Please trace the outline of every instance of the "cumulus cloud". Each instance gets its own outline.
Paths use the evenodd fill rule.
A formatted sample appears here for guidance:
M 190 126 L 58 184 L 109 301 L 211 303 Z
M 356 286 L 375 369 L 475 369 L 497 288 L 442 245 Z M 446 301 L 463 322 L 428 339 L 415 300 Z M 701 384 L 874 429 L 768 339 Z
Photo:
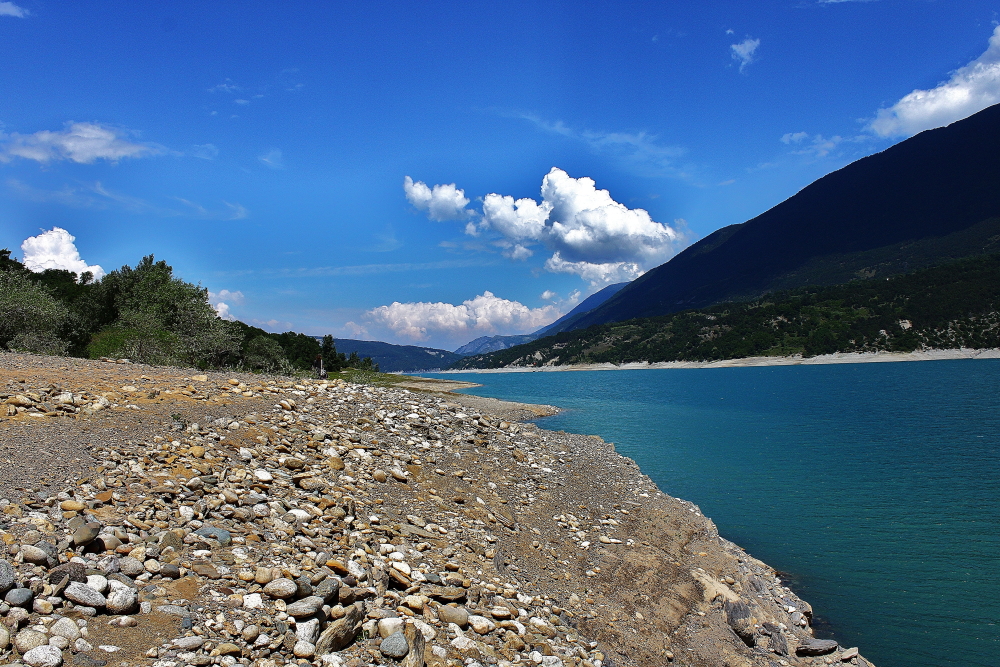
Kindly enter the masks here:
M 509 196 L 490 194 L 483 199 L 483 215 L 478 230 L 492 230 L 514 245 L 510 255 L 515 259 L 518 247 L 527 250 L 530 244 L 539 243 L 554 253 L 545 263 L 545 268 L 552 272 L 574 273 L 595 284 L 611 280 L 630 279 L 642 274 L 642 267 L 656 266 L 677 252 L 684 236 L 675 228 L 652 220 L 648 212 L 642 209 L 631 209 L 613 199 L 608 191 L 597 189 L 595 181 L 587 177 L 573 178 L 561 169 L 552 168 L 542 181 L 540 202 L 527 198 L 516 200 Z
M 432 337 L 451 340 L 466 340 L 473 336 L 520 333 L 532 331 L 552 322 L 562 314 L 558 306 L 552 305 L 532 309 L 518 302 L 500 298 L 487 290 L 481 295 L 457 305 L 443 302 L 417 302 L 403 303 L 397 302 L 368 311 L 364 317 L 372 325 L 389 330 L 398 337 L 414 341 L 425 341 Z
M 41 272 L 47 269 L 60 269 L 70 271 L 79 275 L 88 271 L 93 274 L 94 280 L 98 280 L 106 274 L 100 265 L 89 265 L 81 258 L 75 243 L 75 237 L 64 229 L 56 227 L 36 236 L 30 237 L 21 244 L 24 265 L 33 272 Z
M 929 90 L 914 90 L 889 108 L 880 109 L 869 125 L 870 130 L 880 137 L 900 137 L 911 136 L 925 130 L 943 126 L 967 117 L 1000 101 L 1000 26 L 996 26 L 991 36 L 987 50 L 980 56 L 965 66 L 953 72 L 948 80 Z
M 753 62 L 755 53 L 761 43 L 760 39 L 753 39 L 748 37 L 744 41 L 730 46 L 732 58 L 740 63 L 739 69 L 742 73 L 746 67 Z
M 224 289 L 217 292 L 209 292 L 208 296 L 209 302 L 215 309 L 219 317 L 224 320 L 233 321 L 237 319 L 231 312 L 231 304 L 235 305 L 239 305 L 243 303 L 245 298 L 241 291 L 232 291 Z
M 558 251 L 546 261 L 545 268 L 551 272 L 575 274 L 588 281 L 594 286 L 634 280 L 644 273 L 639 264 L 632 262 L 615 262 L 599 263 L 579 261 L 575 262 L 564 260 Z
M 10 16 L 20 18 L 25 17 L 30 13 L 25 9 L 9 1 L 5 1 L 0 3 L 0 16 Z
M 464 195 L 464 190 L 458 189 L 455 184 L 439 184 L 431 188 L 421 181 L 414 182 L 411 177 L 406 176 L 404 180 L 404 190 L 407 199 L 416 209 L 427 212 L 429 219 L 437 221 L 462 220 L 468 218 L 471 212 L 465 208 L 470 202 Z
M 0 136 L 0 161 L 8 162 L 17 157 L 43 163 L 64 160 L 85 164 L 90 164 L 100 160 L 116 162 L 124 158 L 137 158 L 162 153 L 163 149 L 157 145 L 132 141 L 124 131 L 94 123 L 70 121 L 61 132 L 45 130 L 26 135 L 15 133 Z
M 557 298 L 558 294 L 551 290 L 545 290 L 540 296 L 541 299 L 545 301 L 551 301 Z

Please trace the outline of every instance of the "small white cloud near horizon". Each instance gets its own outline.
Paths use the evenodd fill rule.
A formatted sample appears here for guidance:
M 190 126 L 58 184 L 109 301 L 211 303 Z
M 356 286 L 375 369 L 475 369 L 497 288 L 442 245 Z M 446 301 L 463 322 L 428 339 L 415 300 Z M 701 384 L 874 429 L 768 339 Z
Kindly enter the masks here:
M 551 301 L 557 298 L 558 294 L 551 290 L 546 290 L 540 295 L 540 299 L 547 301 Z
M 24 18 L 31 13 L 30 12 L 10 1 L 0 2 L 0 16 L 9 16 L 19 18 Z
M 208 296 L 209 302 L 215 309 L 219 317 L 224 320 L 233 321 L 237 319 L 231 312 L 231 304 L 239 305 L 243 303 L 245 298 L 241 291 L 231 291 L 227 289 L 223 289 L 218 292 L 213 292 L 209 291 Z
M 100 265 L 89 265 L 81 258 L 75 243 L 75 237 L 63 228 L 53 227 L 54 228 L 24 240 L 20 246 L 23 254 L 23 264 L 30 270 L 34 272 L 41 272 L 47 269 L 67 270 L 79 275 L 89 270 L 97 281 L 107 274 Z
M 269 331 L 272 333 L 283 333 L 292 330 L 295 326 L 292 322 L 282 321 L 273 318 L 268 320 L 251 319 L 249 323 L 253 325 Z
M 902 98 L 891 107 L 879 109 L 867 128 L 876 135 L 883 138 L 912 136 L 922 131 L 944 126 L 967 117 L 1000 102 L 1000 24 L 994 29 L 985 52 L 967 65 L 952 72 L 950 78 L 931 89 L 913 91 Z
M 29 159 L 45 164 L 55 161 L 66 160 L 82 164 L 91 164 L 101 159 L 115 163 L 124 158 L 136 158 L 162 154 L 164 149 L 153 144 L 135 142 L 128 138 L 129 132 L 95 123 L 68 121 L 62 131 L 44 130 L 27 135 L 16 133 L 5 135 L 0 134 L 0 162 L 9 162 L 15 158 Z
M 740 43 L 730 45 L 732 58 L 740 63 L 738 71 L 743 72 L 747 66 L 755 60 L 755 54 L 762 40 L 748 37 Z
M 464 190 L 458 189 L 455 183 L 449 184 L 438 184 L 431 188 L 421 181 L 414 182 L 410 176 L 406 176 L 404 180 L 404 190 L 407 200 L 418 210 L 426 212 L 431 220 L 438 221 L 464 220 L 472 214 L 466 207 L 471 201 L 464 196 Z
M 488 335 L 526 333 L 551 323 L 563 314 L 559 306 L 552 304 L 537 308 L 530 308 L 519 302 L 501 298 L 488 291 L 458 305 L 441 302 L 394 302 L 390 305 L 380 306 L 365 313 L 365 319 L 368 326 L 386 330 L 399 338 L 414 341 L 426 341 L 432 338 L 445 339 L 453 343 L 463 344 L 474 337 Z

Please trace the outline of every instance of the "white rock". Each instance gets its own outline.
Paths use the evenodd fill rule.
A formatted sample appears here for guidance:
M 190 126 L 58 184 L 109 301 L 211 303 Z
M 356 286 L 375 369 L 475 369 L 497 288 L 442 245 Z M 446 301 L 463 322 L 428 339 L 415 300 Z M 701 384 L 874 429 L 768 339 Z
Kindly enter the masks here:
M 258 469 L 253 472 L 257 480 L 263 482 L 269 482 L 273 481 L 273 476 L 267 471 L 263 469 Z
M 63 637 L 70 641 L 75 641 L 82 636 L 79 628 L 73 620 L 64 617 L 55 622 L 50 628 L 49 632 L 53 635 Z
M 31 649 L 22 656 L 23 661 L 32 667 L 59 667 L 63 661 L 63 655 L 61 650 L 55 646 L 45 645 Z
M 378 630 L 379 634 L 383 639 L 388 637 L 396 632 L 403 630 L 404 624 L 404 619 L 397 617 L 393 618 L 383 618 L 378 621 Z
M 96 590 L 103 595 L 107 592 L 109 585 L 108 579 L 100 575 L 87 575 L 87 585 Z
M 243 607 L 247 609 L 262 609 L 264 606 L 262 596 L 258 593 L 254 593 L 243 596 Z

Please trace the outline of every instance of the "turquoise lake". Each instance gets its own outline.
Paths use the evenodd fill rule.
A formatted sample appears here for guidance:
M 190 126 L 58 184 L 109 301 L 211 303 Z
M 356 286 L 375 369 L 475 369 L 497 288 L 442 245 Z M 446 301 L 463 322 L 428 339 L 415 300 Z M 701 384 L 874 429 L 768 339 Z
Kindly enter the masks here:
M 637 462 L 665 493 L 697 503 L 725 536 L 783 573 L 785 580 L 816 609 L 818 635 L 838 639 L 843 646 L 856 646 L 879 667 L 944 666 L 997 666 L 1000 659 L 1000 360 L 949 361 L 712 369 L 464 374 L 447 376 L 483 384 L 467 393 L 519 401 L 554 404 L 565 411 L 537 421 L 542 428 L 600 435 Z

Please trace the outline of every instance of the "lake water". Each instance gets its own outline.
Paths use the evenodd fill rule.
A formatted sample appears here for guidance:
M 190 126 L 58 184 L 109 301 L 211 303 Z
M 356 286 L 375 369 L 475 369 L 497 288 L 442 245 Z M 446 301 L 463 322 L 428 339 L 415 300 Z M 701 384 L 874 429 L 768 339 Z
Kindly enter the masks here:
M 447 376 L 484 384 L 468 393 L 518 401 L 555 404 L 566 411 L 537 421 L 542 428 L 600 435 L 637 462 L 664 492 L 697 503 L 725 536 L 780 571 L 792 587 L 813 606 L 819 618 L 818 635 L 835 637 L 844 646 L 857 646 L 880 667 L 1000 666 L 1000 360 L 949 361 L 714 369 L 466 374 Z

